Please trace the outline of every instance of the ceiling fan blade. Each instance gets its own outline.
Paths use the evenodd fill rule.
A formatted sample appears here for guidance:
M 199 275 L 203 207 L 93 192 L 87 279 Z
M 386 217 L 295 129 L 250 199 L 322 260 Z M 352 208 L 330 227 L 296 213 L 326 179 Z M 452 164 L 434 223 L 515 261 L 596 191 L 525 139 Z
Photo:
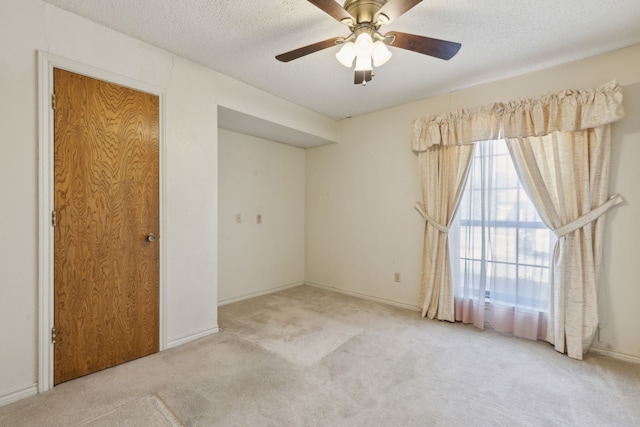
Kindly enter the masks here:
M 406 12 L 415 6 L 423 0 L 389 0 L 378 12 L 378 16 L 382 14 L 389 18 L 389 21 L 393 21 Z
M 457 54 L 461 47 L 460 43 L 453 42 L 431 38 L 400 32 L 390 32 L 385 34 L 385 38 L 393 36 L 396 37 L 394 41 L 389 44 L 392 46 L 409 50 L 441 59 L 448 60 Z
M 355 24 L 356 20 L 350 13 L 334 0 L 307 0 L 331 16 L 335 19 L 341 22 L 346 19 L 351 19 Z
M 275 56 L 277 57 L 275 58 L 282 62 L 288 62 L 318 51 L 334 46 L 335 46 L 337 41 L 345 40 L 341 37 L 337 37 L 335 38 L 329 39 L 309 45 Z

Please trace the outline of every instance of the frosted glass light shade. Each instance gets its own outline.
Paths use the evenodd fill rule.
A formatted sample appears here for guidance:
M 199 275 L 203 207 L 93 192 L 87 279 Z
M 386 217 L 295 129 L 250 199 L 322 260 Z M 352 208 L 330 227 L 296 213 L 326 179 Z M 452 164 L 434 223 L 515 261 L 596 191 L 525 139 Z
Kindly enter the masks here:
M 336 53 L 336 57 L 339 62 L 346 67 L 349 68 L 351 67 L 356 56 L 355 49 L 355 44 L 352 42 L 344 43 L 340 50 Z
M 355 43 L 355 50 L 356 56 L 364 56 L 366 55 L 371 56 L 373 49 L 373 41 L 371 35 L 365 32 L 363 32 L 357 36 Z
M 372 56 L 366 55 L 357 55 L 356 60 L 355 71 L 367 71 L 372 70 L 371 57 Z
M 376 41 L 373 45 L 373 49 L 372 55 L 373 61 L 373 65 L 377 67 L 382 65 L 386 63 L 391 57 L 392 53 L 382 41 Z

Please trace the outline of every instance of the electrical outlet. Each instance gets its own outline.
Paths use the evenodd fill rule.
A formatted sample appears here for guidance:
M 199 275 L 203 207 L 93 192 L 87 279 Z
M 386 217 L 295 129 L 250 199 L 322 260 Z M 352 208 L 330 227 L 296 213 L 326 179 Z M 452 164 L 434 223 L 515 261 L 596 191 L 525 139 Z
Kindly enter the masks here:
M 262 222 L 262 216 L 261 214 L 257 214 L 256 218 L 256 222 L 257 224 L 261 224 Z
M 237 224 L 238 222 L 238 224 L 242 222 L 242 218 L 240 213 L 237 213 L 235 217 L 236 221 Z
M 395 272 L 394 275 L 394 281 L 398 283 L 401 281 L 401 277 L 399 272 Z

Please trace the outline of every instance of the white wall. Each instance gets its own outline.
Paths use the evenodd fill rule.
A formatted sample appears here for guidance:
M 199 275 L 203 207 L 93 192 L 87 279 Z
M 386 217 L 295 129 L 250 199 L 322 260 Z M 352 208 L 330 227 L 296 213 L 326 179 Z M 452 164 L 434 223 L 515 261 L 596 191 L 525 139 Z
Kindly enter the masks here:
M 316 136 L 331 141 L 337 141 L 337 124 L 335 120 L 319 114 L 315 112 L 249 86 L 230 77 L 219 74 L 217 78 L 218 86 L 217 101 L 219 105 L 289 128 Z
M 0 52 L 0 92 L 4 94 L 0 107 L 0 127 L 2 134 L 0 149 L 0 323 L 4 325 L 0 333 L 0 394 L 27 389 L 35 383 L 37 345 L 35 333 L 37 326 L 37 220 L 37 142 L 36 99 L 37 95 L 36 76 L 36 55 L 33 46 L 42 46 L 44 42 L 43 27 L 45 9 L 32 2 L 13 4 L 0 1 L 0 38 L 2 45 Z
M 304 149 L 221 129 L 218 142 L 219 180 L 219 214 L 218 299 L 221 304 L 304 282 L 304 258 L 305 154 Z M 259 213 L 262 217 L 262 224 L 257 224 L 256 217 Z M 241 223 L 236 223 L 236 213 L 241 215 Z
M 166 129 L 166 187 L 165 196 L 167 209 L 166 230 L 167 340 L 169 346 L 177 345 L 197 336 L 217 331 L 217 262 L 217 106 L 215 102 L 216 85 L 211 72 L 175 57 L 167 84 Z
M 421 257 L 423 221 L 413 208 L 419 194 L 417 162 L 408 145 L 411 121 L 395 116 L 392 111 L 347 119 L 341 122 L 340 143 L 307 150 L 306 259 L 306 281 L 312 283 L 340 289 L 403 306 L 411 307 L 417 304 Z M 402 274 L 400 283 L 394 283 L 394 271 Z
M 639 250 L 640 232 L 640 169 L 638 165 L 640 158 L 640 82 L 623 86 L 626 118 L 612 125 L 613 143 L 610 182 L 610 194 L 620 193 L 627 202 L 608 213 L 604 251 L 604 279 L 599 293 L 600 335 L 600 342 L 595 344 L 600 348 L 611 346 L 611 350 L 640 357 L 640 334 L 637 329 L 640 324 L 640 275 Z M 640 51 L 636 49 L 636 64 L 629 64 L 630 69 L 640 70 Z
M 0 3 L 0 81 L 2 97 L 0 104 L 0 128 L 3 136 L 0 148 L 0 307 L 0 406 L 37 391 L 38 371 L 38 143 L 37 51 L 41 50 L 100 70 L 161 88 L 165 94 L 165 151 L 161 153 L 164 166 L 165 235 L 161 236 L 166 248 L 164 268 L 167 300 L 166 337 L 169 347 L 217 330 L 218 244 L 218 148 L 217 109 L 220 102 L 238 111 L 253 114 L 300 131 L 336 140 L 336 125 L 332 120 L 151 46 L 100 26 L 37 0 L 5 0 Z M 291 127 L 292 117 L 297 124 Z
M 424 222 L 413 206 L 420 196 L 416 156 L 410 150 L 413 120 L 420 117 L 528 96 L 534 97 L 568 88 L 594 88 L 615 79 L 623 86 L 627 117 L 612 126 L 613 139 L 610 192 L 622 194 L 627 203 L 614 209 L 607 217 L 603 286 L 599 308 L 602 319 L 600 341 L 594 345 L 640 361 L 640 335 L 636 332 L 640 321 L 640 295 L 637 242 L 640 238 L 640 194 L 637 187 L 640 180 L 640 73 L 640 45 L 546 70 L 459 91 L 434 98 L 342 121 L 339 133 L 340 144 L 307 149 L 306 262 L 306 281 L 407 306 L 417 306 L 418 302 Z M 400 284 L 392 282 L 396 271 L 402 273 Z

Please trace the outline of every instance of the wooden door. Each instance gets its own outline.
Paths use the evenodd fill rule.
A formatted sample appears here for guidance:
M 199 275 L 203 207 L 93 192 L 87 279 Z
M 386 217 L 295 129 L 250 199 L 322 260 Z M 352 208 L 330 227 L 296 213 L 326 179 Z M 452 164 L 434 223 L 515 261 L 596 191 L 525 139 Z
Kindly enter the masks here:
M 62 382 L 159 351 L 159 243 L 152 238 L 159 233 L 159 101 L 156 96 L 55 68 L 54 73 L 55 106 L 54 115 L 54 325 L 56 336 L 54 347 L 54 385 Z

